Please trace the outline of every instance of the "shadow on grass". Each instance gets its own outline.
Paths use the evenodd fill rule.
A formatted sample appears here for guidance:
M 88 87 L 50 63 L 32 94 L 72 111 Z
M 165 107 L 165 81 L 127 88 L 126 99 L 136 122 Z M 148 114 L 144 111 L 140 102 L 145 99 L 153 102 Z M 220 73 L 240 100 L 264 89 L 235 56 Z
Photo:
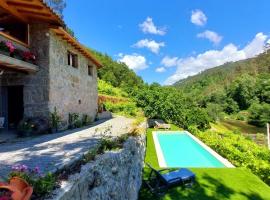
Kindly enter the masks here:
M 181 187 L 181 186 L 168 190 L 164 197 L 158 197 L 155 195 L 151 194 L 144 184 L 141 189 L 139 196 L 139 200 L 230 200 L 234 199 L 241 200 L 266 200 L 256 193 L 251 192 L 247 193 L 236 191 L 232 188 L 231 188 L 226 185 L 220 180 L 212 177 L 204 173 L 201 178 L 202 181 L 199 183 L 197 182 L 190 188 Z

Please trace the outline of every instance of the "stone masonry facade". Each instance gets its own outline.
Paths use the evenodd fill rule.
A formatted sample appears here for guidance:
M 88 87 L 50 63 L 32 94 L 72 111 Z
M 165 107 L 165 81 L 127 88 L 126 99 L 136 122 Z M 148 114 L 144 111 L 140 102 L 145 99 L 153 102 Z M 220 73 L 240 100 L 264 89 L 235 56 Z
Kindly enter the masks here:
M 6 72 L 1 76 L 1 86 L 23 86 L 24 117 L 39 117 L 41 116 L 46 117 L 49 115 L 48 104 L 49 99 L 48 96 L 49 92 L 48 88 L 49 72 L 49 40 L 50 38 L 45 35 L 48 31 L 48 26 L 35 24 L 30 26 L 30 45 L 29 50 L 33 52 L 37 55 L 36 63 L 39 68 L 39 71 L 33 74 L 28 74 L 14 71 Z M 17 48 L 23 49 L 21 48 L 17 46 Z
M 65 122 L 68 120 L 68 114 L 71 113 L 88 114 L 94 121 L 97 111 L 97 102 L 98 98 L 97 85 L 97 69 L 93 63 L 88 59 L 82 55 L 70 45 L 62 40 L 52 32 L 50 32 L 50 52 L 49 85 L 49 110 L 52 111 L 55 106 L 62 116 Z M 71 66 L 68 66 L 67 53 L 68 50 L 78 55 L 78 69 Z M 88 75 L 88 65 L 93 66 L 92 70 L 92 76 Z
M 56 107 L 59 114 L 61 115 L 64 128 L 67 125 L 69 113 L 87 114 L 93 119 L 95 118 L 97 110 L 97 101 L 98 97 L 97 86 L 97 67 L 88 59 L 75 49 L 67 42 L 50 30 L 49 25 L 45 24 L 32 24 L 30 27 L 30 43 L 29 50 L 37 55 L 36 63 L 39 68 L 38 72 L 33 74 L 29 74 L 18 72 L 7 72 L 2 75 L 0 81 L 0 86 L 14 86 L 19 85 L 23 86 L 24 117 L 49 117 L 49 113 Z M 78 55 L 78 69 L 68 65 L 68 59 L 67 54 L 68 50 Z M 88 76 L 88 65 L 92 66 L 92 76 Z

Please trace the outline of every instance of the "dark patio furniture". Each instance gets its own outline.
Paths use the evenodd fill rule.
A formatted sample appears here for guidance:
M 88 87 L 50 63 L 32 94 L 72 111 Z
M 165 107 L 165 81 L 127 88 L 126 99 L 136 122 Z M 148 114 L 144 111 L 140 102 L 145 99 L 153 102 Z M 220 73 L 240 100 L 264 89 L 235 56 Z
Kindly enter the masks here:
M 145 183 L 152 193 L 159 196 L 165 194 L 168 189 L 173 187 L 182 186 L 191 186 L 195 181 L 195 174 L 189 170 L 185 168 L 183 168 L 176 170 L 167 169 L 157 170 L 147 163 L 146 164 L 151 170 L 147 180 L 145 180 Z

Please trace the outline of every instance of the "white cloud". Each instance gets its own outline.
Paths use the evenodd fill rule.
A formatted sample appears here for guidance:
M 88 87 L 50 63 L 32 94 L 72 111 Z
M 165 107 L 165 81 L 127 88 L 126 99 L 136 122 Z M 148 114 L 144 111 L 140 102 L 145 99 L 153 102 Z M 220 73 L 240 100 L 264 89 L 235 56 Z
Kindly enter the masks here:
M 166 56 L 162 59 L 161 64 L 164 65 L 166 67 L 173 67 L 177 65 L 178 58 L 176 57 L 172 57 Z
M 207 21 L 207 17 L 206 16 L 201 10 L 197 9 L 198 10 L 193 10 L 191 16 L 191 22 L 196 25 L 200 26 L 204 26 L 205 25 Z
M 254 39 L 242 50 L 245 52 L 247 58 L 252 57 L 257 54 L 259 53 L 257 52 L 261 53 L 263 52 L 263 48 L 267 39 L 267 36 L 262 33 L 258 33 Z
M 207 30 L 203 32 L 198 34 L 197 35 L 198 38 L 203 38 L 207 39 L 212 42 L 216 45 L 220 43 L 223 38 L 222 36 L 221 36 L 217 33 L 213 31 Z
M 164 42 L 160 42 L 160 43 L 153 40 L 144 39 L 137 42 L 137 43 L 132 46 L 139 48 L 144 48 L 144 47 L 149 49 L 152 52 L 157 54 L 158 53 L 159 53 L 160 48 L 165 46 L 165 43 Z
M 147 68 L 148 67 L 146 59 L 144 56 L 137 54 L 125 55 L 121 54 L 121 55 L 119 54 L 120 59 L 117 61 L 125 63 L 129 68 L 135 70 L 135 71 L 138 70 L 142 70 Z
M 162 73 L 166 71 L 165 67 L 158 67 L 158 69 L 157 67 L 155 71 L 159 73 Z
M 155 25 L 152 18 L 151 17 L 147 17 L 145 21 L 141 24 L 139 24 L 140 29 L 141 27 L 142 32 L 151 34 L 160 35 L 165 35 L 166 33 L 166 29 L 163 27 L 159 27 L 155 26 Z
M 232 62 L 253 57 L 263 52 L 265 42 L 267 41 L 267 36 L 262 33 L 258 33 L 253 40 L 249 43 L 242 49 L 238 49 L 238 47 L 233 44 L 226 45 L 223 49 L 219 50 L 210 50 L 198 55 L 194 58 L 193 56 L 181 59 L 178 59 L 177 64 L 177 68 L 176 72 L 165 81 L 165 85 L 170 85 L 180 80 L 189 76 L 195 75 L 207 69 L 215 67 L 223 64 L 227 62 Z

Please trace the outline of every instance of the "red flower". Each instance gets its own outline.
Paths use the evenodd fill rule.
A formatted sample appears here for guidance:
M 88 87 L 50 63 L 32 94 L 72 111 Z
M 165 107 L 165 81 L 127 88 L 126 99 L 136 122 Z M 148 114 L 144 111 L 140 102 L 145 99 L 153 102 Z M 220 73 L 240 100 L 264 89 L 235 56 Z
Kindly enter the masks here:
M 29 51 L 25 52 L 23 52 L 23 59 L 28 60 L 36 61 L 34 60 L 36 60 L 36 56 L 32 53 Z
M 0 200 L 10 200 L 10 197 L 2 196 L 1 198 L 0 196 Z
M 8 48 L 10 53 L 13 53 L 15 50 L 15 48 L 12 42 L 8 41 L 5 42 L 7 48 Z

